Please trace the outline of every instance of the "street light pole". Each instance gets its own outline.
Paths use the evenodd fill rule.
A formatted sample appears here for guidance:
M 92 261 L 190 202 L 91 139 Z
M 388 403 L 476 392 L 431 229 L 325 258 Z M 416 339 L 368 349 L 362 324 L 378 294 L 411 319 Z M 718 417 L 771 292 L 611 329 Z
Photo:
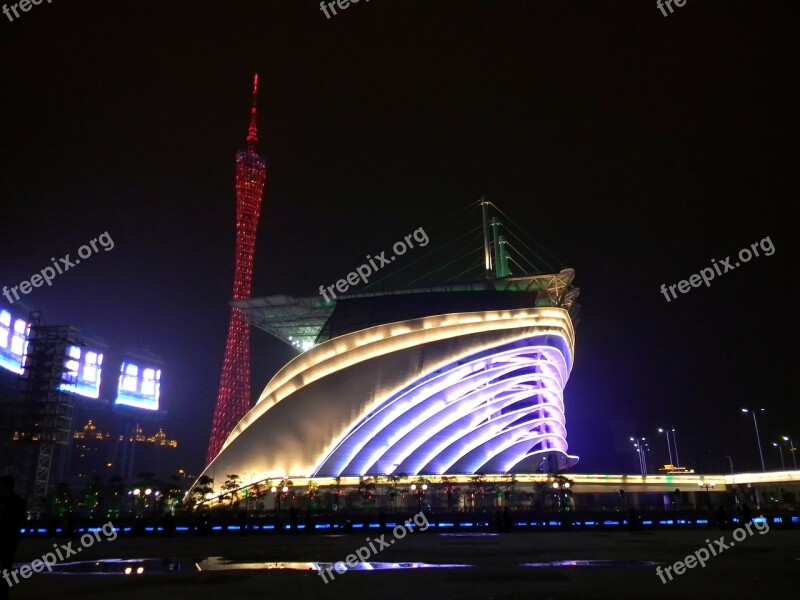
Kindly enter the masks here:
M 422 512 L 422 507 L 423 497 L 426 492 L 428 488 L 427 484 L 422 484 L 420 487 L 415 484 L 411 484 L 411 491 L 417 495 L 418 503 L 418 508 L 419 512 Z
M 644 476 L 648 474 L 646 452 L 648 445 L 645 440 L 647 438 L 641 438 L 642 444 L 641 443 L 642 449 L 643 472 Z
M 668 449 L 669 459 L 669 464 L 673 465 L 672 458 L 671 444 L 670 443 L 669 432 L 665 430 L 662 428 L 658 428 L 658 432 L 661 433 L 665 433 L 666 435 Z M 675 465 L 673 466 L 677 466 L 679 465 Z
M 644 450 L 643 446 L 639 443 L 638 450 L 639 448 L 640 461 L 640 465 L 641 471 L 643 475 L 645 474 L 646 462 L 646 460 L 644 454 Z
M 673 439 L 674 443 L 676 467 L 680 467 L 680 463 L 678 455 L 678 450 L 676 434 L 676 430 L 674 426 L 671 429 L 673 435 Z
M 730 466 L 731 475 L 733 476 L 734 474 L 734 469 L 733 462 L 731 456 L 726 455 L 725 458 L 727 458 L 729 462 Z
M 640 467 L 642 475 L 646 475 L 647 473 L 646 455 L 645 452 L 647 445 L 646 438 L 643 437 L 639 438 L 629 437 L 636 449 L 639 459 Z
M 796 455 L 796 449 L 794 446 L 792 439 L 788 436 L 782 436 L 782 439 L 789 442 L 789 446 L 790 446 L 789 450 L 792 456 L 793 461 L 794 469 L 797 470 Z
M 757 440 L 760 458 L 762 466 L 762 471 L 766 472 L 765 463 L 763 455 L 762 445 L 761 444 L 756 415 L 756 411 L 744 408 L 742 410 L 743 413 L 751 413 L 753 417 L 754 424 Z M 760 411 L 765 411 L 765 409 L 761 407 Z
M 715 482 L 709 482 L 701 481 L 697 483 L 701 489 L 705 489 L 706 493 L 706 498 L 709 510 L 713 509 L 710 496 L 710 490 L 715 486 Z
M 779 443 L 773 442 L 773 446 L 777 448 L 779 450 L 782 468 L 785 472 L 785 465 L 783 456 L 782 452 L 782 448 Z

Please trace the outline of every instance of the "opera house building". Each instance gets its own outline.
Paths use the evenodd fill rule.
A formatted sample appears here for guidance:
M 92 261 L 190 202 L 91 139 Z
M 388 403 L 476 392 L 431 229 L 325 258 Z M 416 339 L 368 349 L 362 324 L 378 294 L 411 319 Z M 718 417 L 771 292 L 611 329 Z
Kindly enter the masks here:
M 574 361 L 574 320 L 578 290 L 571 285 L 575 272 L 567 268 L 556 274 L 505 278 L 458 285 L 375 294 L 361 294 L 326 302 L 322 298 L 266 297 L 233 303 L 247 314 L 252 324 L 296 347 L 300 354 L 283 367 L 267 384 L 253 408 L 240 421 L 203 474 L 222 482 L 227 474 L 237 473 L 244 485 L 264 480 L 369 477 L 555 473 L 571 466 L 579 459 L 568 452 L 564 391 Z

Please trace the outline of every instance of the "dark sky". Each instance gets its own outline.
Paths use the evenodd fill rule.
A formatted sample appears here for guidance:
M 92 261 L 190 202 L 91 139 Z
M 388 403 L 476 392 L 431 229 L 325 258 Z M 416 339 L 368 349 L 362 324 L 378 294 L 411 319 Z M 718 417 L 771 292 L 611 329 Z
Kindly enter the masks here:
M 45 311 L 48 322 L 90 326 L 114 347 L 145 346 L 166 359 L 162 403 L 169 412 L 165 428 L 182 442 L 179 465 L 195 472 L 202 466 L 219 379 L 233 275 L 235 152 L 244 146 L 252 72 L 261 72 L 261 152 L 269 163 L 254 275 L 254 294 L 312 294 L 414 229 L 437 224 L 486 194 L 563 263 L 576 269 L 581 306 L 574 371 L 566 390 L 570 450 L 582 457 L 578 471 L 634 471 L 627 435 L 654 436 L 657 425 L 676 425 L 682 463 L 721 471 L 729 454 L 739 469 L 760 467 L 752 422 L 740 413 L 741 406 L 766 407 L 760 428 L 769 467 L 780 464 L 772 442 L 782 433 L 800 437 L 796 287 L 798 74 L 797 1 L 692 0 L 665 19 L 652 1 L 362 1 L 327 21 L 315 1 L 58 1 L 33 7 L 12 23 L 0 14 L 0 172 L 0 285 L 13 285 L 106 230 L 116 244 L 26 297 L 28 304 Z M 668 303 L 659 291 L 768 236 L 776 249 Z M 255 395 L 293 352 L 261 331 L 254 332 L 253 386 Z M 664 439 L 656 442 L 650 464 L 667 462 Z

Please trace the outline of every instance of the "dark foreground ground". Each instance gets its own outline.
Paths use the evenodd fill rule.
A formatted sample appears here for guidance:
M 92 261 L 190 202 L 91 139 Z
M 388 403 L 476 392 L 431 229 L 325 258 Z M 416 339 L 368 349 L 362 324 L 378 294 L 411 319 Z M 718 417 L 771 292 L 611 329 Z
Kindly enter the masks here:
M 344 598 L 469 600 L 474 599 L 560 599 L 796 597 L 800 584 L 800 531 L 771 531 L 750 536 L 710 560 L 705 568 L 696 567 L 662 585 L 653 565 L 643 565 L 641 561 L 655 561 L 668 565 L 705 546 L 707 538 L 715 539 L 724 534 L 726 543 L 731 541 L 731 531 L 699 530 L 684 531 L 542 532 L 511 533 L 495 535 L 411 533 L 370 560 L 389 562 L 463 563 L 475 566 L 461 569 L 422 569 L 391 571 L 350 571 L 325 584 L 316 572 L 254 568 L 133 575 L 77 575 L 35 574 L 9 591 L 11 599 L 82 598 L 110 598 L 122 600 L 238 600 L 244 598 Z M 222 557 L 238 562 L 306 561 L 335 562 L 344 559 L 376 534 L 368 531 L 360 535 L 264 535 L 166 538 L 160 537 L 127 538 L 98 542 L 80 553 L 80 560 L 116 558 L 187 558 Z M 51 550 L 55 540 L 35 539 L 22 541 L 16 562 L 30 561 Z M 521 563 L 538 563 L 564 560 L 610 560 L 619 562 L 604 566 L 523 567 Z

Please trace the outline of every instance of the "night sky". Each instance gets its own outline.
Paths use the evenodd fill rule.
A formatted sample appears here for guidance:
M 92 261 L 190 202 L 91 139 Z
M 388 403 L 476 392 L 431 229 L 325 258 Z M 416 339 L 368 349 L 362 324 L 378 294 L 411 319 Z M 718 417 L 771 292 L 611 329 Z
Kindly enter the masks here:
M 798 85 L 797 1 L 691 0 L 665 19 L 653 1 L 361 1 L 327 20 L 315 1 L 56 1 L 35 6 L 12 22 L 0 14 L 0 199 L 0 285 L 15 285 L 107 230 L 115 249 L 97 254 L 26 297 L 27 305 L 43 310 L 48 322 L 87 327 L 114 348 L 144 346 L 165 359 L 162 393 L 166 431 L 182 443 L 175 465 L 196 473 L 203 465 L 225 344 L 233 273 L 235 152 L 245 146 L 252 73 L 260 72 L 260 151 L 269 164 L 255 263 L 253 295 L 314 294 L 414 229 L 434 227 L 486 194 L 563 264 L 576 269 L 581 307 L 574 369 L 565 393 L 570 450 L 581 457 L 577 472 L 637 470 L 628 435 L 656 437 L 656 426 L 676 426 L 681 462 L 701 470 L 725 471 L 729 454 L 738 469 L 760 469 L 752 420 L 739 411 L 744 406 L 767 408 L 760 422 L 768 469 L 780 466 L 773 442 L 783 433 L 800 440 L 796 283 Z M 659 286 L 674 284 L 768 236 L 776 249 L 667 303 Z M 294 353 L 282 343 L 253 330 L 253 396 Z M 653 444 L 650 465 L 668 462 L 663 438 Z

